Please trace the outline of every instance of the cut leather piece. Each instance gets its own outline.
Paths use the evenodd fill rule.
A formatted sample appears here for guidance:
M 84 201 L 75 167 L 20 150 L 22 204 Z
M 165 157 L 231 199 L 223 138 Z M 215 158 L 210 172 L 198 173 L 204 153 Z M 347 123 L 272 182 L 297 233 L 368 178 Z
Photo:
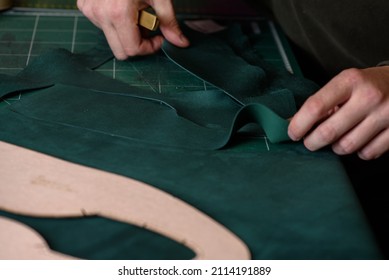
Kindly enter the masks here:
M 75 164 L 54 158 L 31 150 L 0 142 L 0 151 L 4 160 L 0 162 L 0 173 L 2 180 L 2 184 L 0 188 L 0 209 L 15 213 L 39 217 L 72 217 L 97 215 L 132 224 L 157 232 L 179 242 L 192 249 L 196 253 L 195 259 L 247 259 L 251 257 L 246 245 L 237 237 L 221 225 L 191 206 L 172 196 L 153 187 L 129 178 Z M 4 246 L 4 254 L 11 254 L 13 250 L 11 246 Z M 33 247 L 24 248 L 28 256 Z
M 248 104 L 241 109 L 236 116 L 234 121 L 234 125 L 232 128 L 229 139 L 231 139 L 235 132 L 236 132 L 241 128 L 249 123 L 256 123 L 266 131 L 267 138 L 273 143 L 277 143 L 286 141 L 290 139 L 286 132 L 288 127 L 289 123 L 288 121 L 283 119 L 277 115 L 267 107 L 261 104 Z

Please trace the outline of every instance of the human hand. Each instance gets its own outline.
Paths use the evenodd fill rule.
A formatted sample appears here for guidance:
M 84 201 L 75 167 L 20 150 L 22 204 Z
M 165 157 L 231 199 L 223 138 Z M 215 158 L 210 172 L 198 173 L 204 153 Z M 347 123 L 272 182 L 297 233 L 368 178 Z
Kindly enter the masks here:
M 356 152 L 361 159 L 368 160 L 377 158 L 389 150 L 389 66 L 361 69 L 349 69 L 342 72 L 334 78 L 316 93 L 307 99 L 301 108 L 293 117 L 289 125 L 288 132 L 291 139 L 297 141 L 304 138 L 304 144 L 309 150 L 314 151 L 331 144 L 334 152 L 340 155 L 350 154 Z
M 163 42 L 164 37 L 173 44 L 180 47 L 187 47 L 189 42 L 183 34 L 178 25 L 171 0 L 77 0 L 77 5 L 80 11 L 94 24 L 103 31 L 114 54 L 117 59 L 123 60 L 131 56 L 151 54 L 159 50 Z M 147 38 L 142 36 L 142 31 L 138 25 L 138 12 L 150 6 L 153 8 L 160 22 L 160 28 L 162 35 Z

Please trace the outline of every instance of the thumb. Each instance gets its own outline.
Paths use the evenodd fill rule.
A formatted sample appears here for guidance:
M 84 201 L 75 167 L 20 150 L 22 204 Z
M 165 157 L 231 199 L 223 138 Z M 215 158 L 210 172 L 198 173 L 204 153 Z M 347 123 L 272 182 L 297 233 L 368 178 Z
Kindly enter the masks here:
M 180 28 L 176 18 L 173 6 L 171 0 L 158 0 L 154 1 L 154 6 L 153 7 L 160 22 L 160 29 L 164 37 L 171 43 L 179 47 L 185 47 L 189 46 L 189 40 L 185 36 Z

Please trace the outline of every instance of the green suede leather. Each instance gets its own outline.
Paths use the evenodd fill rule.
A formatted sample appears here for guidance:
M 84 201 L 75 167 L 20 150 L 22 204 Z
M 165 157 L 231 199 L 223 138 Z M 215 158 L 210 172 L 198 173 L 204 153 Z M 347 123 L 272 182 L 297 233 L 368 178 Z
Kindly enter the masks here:
M 232 25 L 225 31 L 219 32 L 211 36 L 199 33 L 183 26 L 184 33 L 190 37 L 191 46 L 185 49 L 176 47 L 168 42 L 164 42 L 163 51 L 175 62 L 195 75 L 222 89 L 240 104 L 257 103 L 264 103 L 278 114 L 285 118 L 289 117 L 295 113 L 296 107 L 300 107 L 305 99 L 317 90 L 318 86 L 309 80 L 294 76 L 287 71 L 283 71 L 262 59 L 255 47 L 261 44 L 260 36 L 250 35 L 244 35 L 240 25 Z
M 255 55 L 255 48 L 238 52 L 240 42 L 230 42 L 232 38 L 245 38 L 234 26 L 230 37 L 225 32 L 206 44 L 193 44 L 191 48 L 180 50 L 165 45 L 164 50 L 171 58 L 198 76 L 216 85 L 221 91 L 217 90 L 162 96 L 103 76 L 91 69 L 107 59 L 105 51 L 91 52 L 93 62 L 87 54 L 74 55 L 62 50 L 53 51 L 39 58 L 18 75 L 23 82 L 19 85 L 16 78 L 1 76 L 0 97 L 23 91 L 22 99 L 8 107 L 0 108 L 0 132 L 0 139 L 64 159 L 119 174 L 145 182 L 169 193 L 196 207 L 237 234 L 248 246 L 254 259 L 377 259 L 381 256 L 361 208 L 341 164 L 336 156 L 325 150 L 315 153 L 308 152 L 302 144 L 287 142 L 287 121 L 273 112 L 288 108 L 288 117 L 296 108 L 290 105 L 313 92 L 314 86 L 308 81 L 294 77 L 282 71 L 266 70 Z M 269 151 L 238 143 L 239 129 L 253 122 L 258 122 L 269 139 L 274 142 Z M 83 249 L 85 240 L 75 241 L 67 252 L 89 257 Z M 47 239 L 61 238 L 61 231 L 54 229 L 56 221 L 52 221 L 53 231 L 43 231 Z M 208 57 L 207 71 L 194 65 L 203 57 Z M 119 258 L 134 257 L 112 252 L 104 258 Z M 238 90 L 242 77 L 256 77 L 244 83 L 246 89 Z M 203 35 L 189 33 L 191 41 L 202 40 Z M 134 229 L 133 238 L 143 238 L 143 231 Z M 111 242 L 111 246 L 123 246 L 125 238 Z M 240 64 L 235 68 L 231 64 L 232 48 L 237 57 L 233 61 Z M 136 251 L 144 249 L 141 242 L 134 242 Z M 157 251 L 152 251 L 157 260 L 160 256 Z M 102 255 L 91 255 L 90 258 L 98 258 Z M 224 72 L 229 79 L 221 79 Z M 234 69 L 245 72 L 233 73 Z M 85 229 L 84 235 L 92 234 Z M 189 255 L 182 253 L 177 258 Z M 145 253 L 138 256 L 145 258 Z
M 44 239 L 50 247 L 65 254 L 76 256 L 85 259 L 135 259 L 152 260 L 159 259 L 163 260 L 170 259 L 189 259 L 194 257 L 194 253 L 186 247 L 172 240 L 155 233 L 142 228 L 96 216 L 76 218 L 41 218 L 18 215 L 0 210 L 0 215 L 19 221 L 33 228 L 46 238 Z

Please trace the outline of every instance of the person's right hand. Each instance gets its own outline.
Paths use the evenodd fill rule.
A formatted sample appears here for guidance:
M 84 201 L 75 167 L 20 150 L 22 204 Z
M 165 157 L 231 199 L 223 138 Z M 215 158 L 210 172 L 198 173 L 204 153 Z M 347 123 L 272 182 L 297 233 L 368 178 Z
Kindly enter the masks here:
M 316 93 L 307 99 L 303 105 L 291 120 L 288 132 L 291 139 L 297 141 L 303 138 L 305 146 L 310 150 L 314 151 L 330 144 L 334 152 L 340 156 L 357 152 L 360 158 L 366 160 L 376 159 L 385 153 L 389 152 L 389 66 L 381 66 L 362 69 L 348 69 L 341 72 Z
M 161 48 L 164 38 L 173 44 L 179 47 L 187 47 L 189 42 L 180 29 L 176 19 L 173 6 L 171 0 L 81 0 L 77 0 L 77 5 L 80 11 L 93 23 L 99 28 L 102 29 L 114 54 L 117 59 L 122 60 L 132 56 L 152 54 Z M 152 37 L 143 37 L 141 28 L 138 24 L 138 20 L 139 12 L 150 6 L 153 8 L 160 22 L 160 30 L 163 36 L 159 35 Z

